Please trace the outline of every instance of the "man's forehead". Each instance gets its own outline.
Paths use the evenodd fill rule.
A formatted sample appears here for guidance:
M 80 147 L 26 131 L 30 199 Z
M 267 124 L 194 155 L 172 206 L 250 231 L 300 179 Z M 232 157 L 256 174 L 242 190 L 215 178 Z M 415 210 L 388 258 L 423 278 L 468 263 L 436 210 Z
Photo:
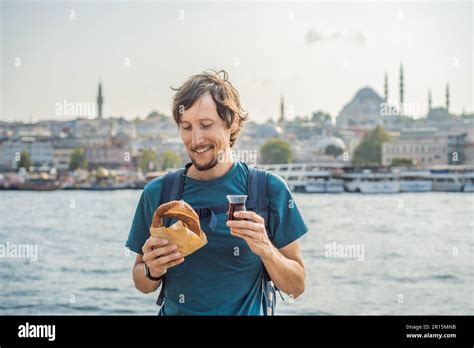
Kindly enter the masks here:
M 181 122 L 190 122 L 194 120 L 210 119 L 214 120 L 219 118 L 217 111 L 215 102 L 210 94 L 205 94 L 200 98 L 188 109 L 184 111 L 181 118 Z

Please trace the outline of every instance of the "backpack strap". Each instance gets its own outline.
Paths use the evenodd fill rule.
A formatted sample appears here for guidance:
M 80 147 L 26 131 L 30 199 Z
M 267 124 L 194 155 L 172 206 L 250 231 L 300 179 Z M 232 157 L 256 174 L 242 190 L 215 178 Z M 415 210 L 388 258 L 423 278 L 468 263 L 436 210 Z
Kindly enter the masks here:
M 192 163 L 188 163 L 185 167 L 177 170 L 168 172 L 164 178 L 161 201 L 160 205 L 173 200 L 179 200 L 182 196 L 184 185 L 184 177 L 185 173 Z M 163 276 L 162 279 L 160 292 L 156 303 L 159 307 L 163 305 L 165 295 L 164 293 L 165 285 L 165 276 Z M 166 228 L 170 226 L 171 218 L 164 216 L 163 220 L 163 224 Z
M 269 240 L 273 239 L 273 232 L 269 227 L 269 216 L 268 181 L 268 172 L 262 169 L 250 167 L 250 169 L 247 188 L 248 192 L 247 209 L 254 211 L 259 215 L 265 219 L 265 226 Z M 264 266 L 261 283 L 263 296 L 262 301 L 263 314 L 266 316 L 274 315 L 276 304 L 276 291 L 280 292 L 274 285 L 267 271 Z
M 184 174 L 189 166 L 188 163 L 185 168 L 183 168 L 173 171 L 168 172 L 165 176 L 164 179 L 162 195 L 161 204 L 163 204 L 173 200 L 179 200 L 182 196 L 184 185 Z M 163 223 L 165 227 L 169 227 L 171 219 L 165 216 L 163 219 Z
M 273 238 L 273 234 L 269 227 L 269 221 L 267 185 L 268 181 L 268 172 L 262 169 L 251 167 L 249 169 L 248 181 L 247 185 L 248 197 L 246 204 L 246 208 L 257 213 L 259 215 L 265 220 L 265 227 L 268 235 L 271 240 Z

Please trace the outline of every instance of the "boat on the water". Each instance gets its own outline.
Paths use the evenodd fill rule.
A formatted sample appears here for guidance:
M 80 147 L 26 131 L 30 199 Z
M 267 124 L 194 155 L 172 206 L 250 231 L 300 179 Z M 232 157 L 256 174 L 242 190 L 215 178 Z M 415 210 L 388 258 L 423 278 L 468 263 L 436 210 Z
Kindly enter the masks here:
M 359 173 L 348 173 L 343 175 L 345 186 L 347 192 L 374 193 L 398 193 L 400 190 L 400 184 L 392 173 L 374 173 L 366 171 Z
M 329 168 L 315 164 L 293 163 L 293 164 L 265 165 L 260 167 L 271 171 L 284 179 L 292 192 L 320 193 L 337 193 L 341 192 L 380 193 L 417 192 L 439 191 L 448 192 L 458 192 L 462 190 L 469 192 L 474 189 L 474 182 L 468 175 L 464 178 L 461 174 L 450 169 L 404 169 L 400 171 L 397 167 L 382 171 L 378 168 L 372 169 L 365 169 L 360 172 L 345 172 L 340 168 Z
M 432 191 L 449 192 L 458 192 L 462 191 L 463 186 L 462 177 L 455 173 L 451 173 L 446 170 L 431 170 L 428 179 L 432 180 Z
M 432 186 L 433 184 L 429 177 L 432 174 L 428 171 L 402 171 L 399 176 L 400 188 L 400 192 L 428 192 L 432 190 Z
M 464 174 L 463 183 L 463 187 L 462 191 L 465 192 L 474 192 L 474 172 L 469 172 Z
M 59 189 L 61 185 L 60 181 L 56 177 L 55 175 L 51 175 L 43 172 L 41 173 L 35 173 L 27 175 L 21 174 L 15 174 L 9 177 L 8 180 L 4 180 L 2 188 L 8 190 L 23 190 L 46 191 L 50 191 Z
M 310 193 L 339 193 L 344 192 L 343 180 L 339 179 L 332 178 L 330 171 L 322 171 L 309 174 L 305 175 L 298 180 L 306 182 L 300 186 L 303 192 Z
M 291 191 L 295 192 L 312 193 L 340 193 L 344 191 L 344 185 L 342 180 L 338 178 L 334 178 L 331 171 L 319 168 L 315 165 L 300 163 L 295 163 L 293 164 L 285 164 L 262 166 L 261 167 L 283 178 L 286 182 Z

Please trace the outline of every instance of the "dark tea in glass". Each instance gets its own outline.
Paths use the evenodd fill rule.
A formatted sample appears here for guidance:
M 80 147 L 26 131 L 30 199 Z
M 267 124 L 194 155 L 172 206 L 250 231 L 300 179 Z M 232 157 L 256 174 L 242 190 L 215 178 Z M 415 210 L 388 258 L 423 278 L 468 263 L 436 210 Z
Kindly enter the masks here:
M 227 221 L 232 220 L 243 220 L 245 219 L 241 218 L 234 217 L 233 213 L 237 211 L 246 211 L 245 203 L 247 198 L 247 195 L 227 195 L 227 198 L 229 202 L 227 213 Z

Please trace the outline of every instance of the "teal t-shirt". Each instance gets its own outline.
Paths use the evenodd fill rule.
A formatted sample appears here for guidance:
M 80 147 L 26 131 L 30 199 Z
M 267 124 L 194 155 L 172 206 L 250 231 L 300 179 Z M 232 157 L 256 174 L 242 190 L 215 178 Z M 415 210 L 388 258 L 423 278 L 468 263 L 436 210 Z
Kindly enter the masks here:
M 213 232 L 208 228 L 210 216 L 201 219 L 201 228 L 206 234 L 208 242 L 205 246 L 185 258 L 184 262 L 167 270 L 165 283 L 165 299 L 159 315 L 262 315 L 262 295 L 261 280 L 263 269 L 261 258 L 254 254 L 243 239 L 231 235 L 226 223 L 226 213 L 216 214 L 217 225 Z M 272 243 L 279 249 L 300 238 L 308 229 L 284 180 L 270 172 L 268 184 L 269 212 L 269 227 L 273 233 Z M 226 194 L 247 195 L 247 179 L 249 171 L 247 164 L 237 161 L 225 175 L 214 180 L 206 181 L 185 177 L 182 199 L 195 208 L 215 206 L 227 203 Z M 149 229 L 156 208 L 160 206 L 163 176 L 148 183 L 145 187 L 138 203 L 126 245 L 132 251 L 142 254 L 142 248 L 149 235 Z

